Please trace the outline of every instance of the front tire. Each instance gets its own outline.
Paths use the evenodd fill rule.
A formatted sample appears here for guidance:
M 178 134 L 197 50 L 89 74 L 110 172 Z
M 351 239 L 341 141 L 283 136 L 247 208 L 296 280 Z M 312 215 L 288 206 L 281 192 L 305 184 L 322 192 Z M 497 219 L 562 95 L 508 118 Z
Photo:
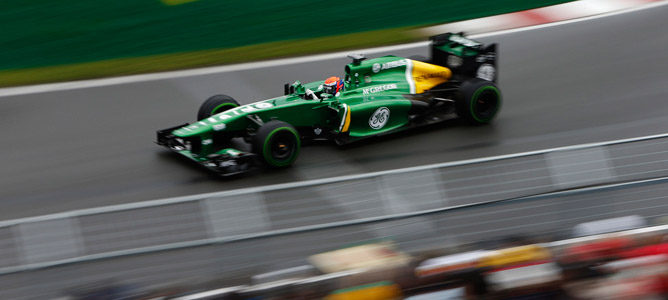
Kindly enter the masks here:
M 227 95 L 219 94 L 221 95 L 215 95 L 210 97 L 201 105 L 197 114 L 197 121 L 202 120 L 208 118 L 213 115 L 220 113 L 233 108 L 240 106 L 240 104 L 233 98 Z
M 457 111 L 457 115 L 473 124 L 486 124 L 492 121 L 500 109 L 502 99 L 500 91 L 493 82 L 477 78 L 465 81 L 459 88 L 456 101 Z
M 276 168 L 282 168 L 292 165 L 297 158 L 301 145 L 300 136 L 296 129 L 291 124 L 282 121 L 274 120 L 263 124 L 257 131 L 253 139 L 253 148 L 255 153 L 257 153 L 268 166 Z

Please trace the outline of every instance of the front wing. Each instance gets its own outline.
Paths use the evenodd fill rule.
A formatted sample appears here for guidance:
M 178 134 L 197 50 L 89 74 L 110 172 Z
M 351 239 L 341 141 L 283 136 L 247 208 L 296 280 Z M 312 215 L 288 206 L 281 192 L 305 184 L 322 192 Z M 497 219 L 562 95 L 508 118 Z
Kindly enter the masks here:
M 157 144 L 165 147 L 184 156 L 215 173 L 222 176 L 231 176 L 247 172 L 255 169 L 258 165 L 257 154 L 245 152 L 231 148 L 222 149 L 212 154 L 205 156 L 200 156 L 192 152 L 187 142 L 173 135 L 172 131 L 190 124 L 186 123 L 181 125 L 160 130 L 157 131 Z

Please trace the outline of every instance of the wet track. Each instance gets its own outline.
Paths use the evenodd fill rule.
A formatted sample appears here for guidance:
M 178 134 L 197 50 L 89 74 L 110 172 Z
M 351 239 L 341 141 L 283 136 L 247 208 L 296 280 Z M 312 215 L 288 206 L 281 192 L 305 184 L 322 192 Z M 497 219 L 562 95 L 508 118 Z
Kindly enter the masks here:
M 91 207 L 294 181 L 406 167 L 417 165 L 510 153 L 668 132 L 668 33 L 668 5 L 651 9 L 599 19 L 528 31 L 492 36 L 480 40 L 500 43 L 500 84 L 505 102 L 498 119 L 491 126 L 469 127 L 453 123 L 366 142 L 342 149 L 332 144 L 322 143 L 304 148 L 295 166 L 286 170 L 261 172 L 230 180 L 215 178 L 196 166 L 153 144 L 155 130 L 193 120 L 200 103 L 211 94 L 226 93 L 245 103 L 281 95 L 283 83 L 294 80 L 311 81 L 342 73 L 347 58 L 210 75 L 0 98 L 0 125 L 3 129 L 3 146 L 0 150 L 0 200 L 3 206 L 0 220 Z M 388 53 L 406 56 L 427 54 L 426 47 Z

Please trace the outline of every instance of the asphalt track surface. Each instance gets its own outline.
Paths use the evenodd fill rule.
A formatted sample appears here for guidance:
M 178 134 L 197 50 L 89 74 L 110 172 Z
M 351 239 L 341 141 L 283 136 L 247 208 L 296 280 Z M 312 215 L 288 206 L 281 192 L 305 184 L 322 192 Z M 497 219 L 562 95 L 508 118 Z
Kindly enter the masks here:
M 343 66 L 350 60 L 345 58 L 209 75 L 7 97 L 0 98 L 0 124 L 4 146 L 0 150 L 0 220 L 9 219 L 77 209 L 248 187 L 383 170 L 632 137 L 668 132 L 668 31 L 668 6 L 664 6 L 598 19 L 488 37 L 479 40 L 500 43 L 500 85 L 504 98 L 504 105 L 496 121 L 488 126 L 469 127 L 456 122 L 369 141 L 343 148 L 325 142 L 305 147 L 294 167 L 284 170 L 267 170 L 232 179 L 221 179 L 153 143 L 155 130 L 194 120 L 198 105 L 211 94 L 228 93 L 244 104 L 282 94 L 283 83 L 296 80 L 308 82 L 343 73 Z M 386 53 L 405 56 L 427 54 L 426 47 Z

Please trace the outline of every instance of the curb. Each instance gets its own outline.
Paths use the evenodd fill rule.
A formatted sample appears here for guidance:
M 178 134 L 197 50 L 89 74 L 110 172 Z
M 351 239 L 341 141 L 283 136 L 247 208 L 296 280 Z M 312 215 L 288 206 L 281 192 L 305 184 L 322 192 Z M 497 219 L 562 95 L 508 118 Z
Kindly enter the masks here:
M 475 34 L 526 27 L 581 18 L 633 8 L 653 3 L 666 1 L 664 0 L 581 0 L 550 6 L 505 14 L 481 18 L 426 27 L 416 30 L 416 34 L 427 36 L 435 35 L 445 32 L 465 32 L 468 34 Z

